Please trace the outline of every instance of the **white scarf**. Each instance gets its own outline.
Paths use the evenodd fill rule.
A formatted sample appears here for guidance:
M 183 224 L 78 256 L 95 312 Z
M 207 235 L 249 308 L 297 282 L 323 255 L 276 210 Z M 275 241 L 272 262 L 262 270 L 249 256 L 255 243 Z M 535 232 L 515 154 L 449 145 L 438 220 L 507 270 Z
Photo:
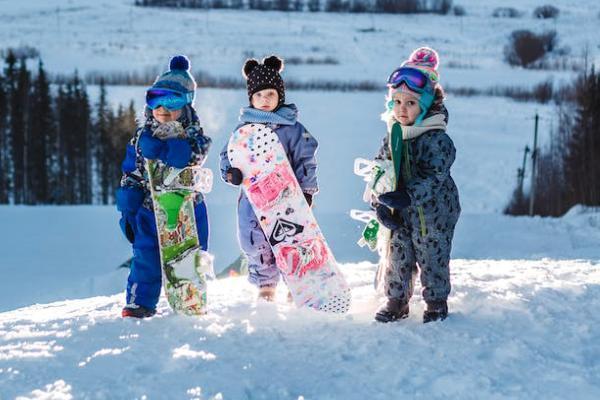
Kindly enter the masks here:
M 444 114 L 439 113 L 425 119 L 422 122 L 419 126 L 401 126 L 402 132 L 403 140 L 413 139 L 419 136 L 428 131 L 433 130 L 441 130 L 445 131 L 447 127 Z M 393 117 L 388 124 L 388 127 L 391 131 L 391 127 L 395 121 L 394 121 Z

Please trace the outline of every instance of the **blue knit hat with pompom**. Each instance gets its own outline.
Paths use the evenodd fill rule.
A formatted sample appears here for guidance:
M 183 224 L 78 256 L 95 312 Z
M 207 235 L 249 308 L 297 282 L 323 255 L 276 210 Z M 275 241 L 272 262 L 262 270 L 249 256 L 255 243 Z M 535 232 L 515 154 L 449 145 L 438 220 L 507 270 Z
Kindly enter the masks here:
M 157 77 L 151 88 L 154 89 L 169 89 L 184 94 L 190 99 L 189 104 L 194 101 L 197 85 L 193 77 L 190 72 L 190 60 L 184 55 L 178 55 L 171 58 L 169 65 L 169 70 Z

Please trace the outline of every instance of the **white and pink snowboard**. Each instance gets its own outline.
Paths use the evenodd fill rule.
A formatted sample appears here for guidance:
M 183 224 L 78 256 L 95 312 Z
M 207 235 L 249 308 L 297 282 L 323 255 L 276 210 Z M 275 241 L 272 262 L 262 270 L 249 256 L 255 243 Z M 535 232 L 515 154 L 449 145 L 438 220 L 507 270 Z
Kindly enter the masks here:
M 350 289 L 341 273 L 298 183 L 278 136 L 272 129 L 262 124 L 249 124 L 241 127 L 233 133 L 228 145 L 228 157 L 232 166 L 241 170 L 244 178 L 242 186 L 249 200 L 275 255 L 277 264 L 297 306 L 306 306 L 327 312 L 344 313 L 348 311 L 351 300 Z

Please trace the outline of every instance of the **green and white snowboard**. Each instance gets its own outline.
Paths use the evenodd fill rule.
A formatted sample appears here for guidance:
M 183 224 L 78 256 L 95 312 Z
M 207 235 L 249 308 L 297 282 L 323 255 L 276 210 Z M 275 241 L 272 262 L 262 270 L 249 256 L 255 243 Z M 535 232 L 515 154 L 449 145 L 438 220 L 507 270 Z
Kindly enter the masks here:
M 374 282 L 375 288 L 378 292 L 382 290 L 383 276 L 386 261 L 389 255 L 390 247 L 391 231 L 377 221 L 374 211 L 365 211 L 353 209 L 350 214 L 351 218 L 366 224 L 358 243 L 362 247 L 366 246 L 372 251 L 377 251 L 379 255 L 379 263 Z M 363 198 L 365 202 L 370 203 L 381 194 L 391 191 L 395 188 L 395 175 L 392 161 L 388 160 L 369 160 L 357 158 L 354 165 L 354 173 L 362 177 L 366 183 Z
M 212 262 L 214 257 L 200 247 L 194 211 L 194 197 L 197 192 L 209 193 L 212 186 L 212 174 L 209 169 L 198 167 L 188 167 L 181 169 L 168 166 L 159 160 L 150 160 L 146 159 L 146 168 L 148 172 L 158 235 L 164 290 L 170 305 L 174 311 L 188 315 L 201 315 L 207 312 L 206 280 L 209 275 L 214 276 Z M 154 132 L 154 136 L 162 140 L 180 137 L 185 137 L 185 131 L 178 121 L 163 124 Z

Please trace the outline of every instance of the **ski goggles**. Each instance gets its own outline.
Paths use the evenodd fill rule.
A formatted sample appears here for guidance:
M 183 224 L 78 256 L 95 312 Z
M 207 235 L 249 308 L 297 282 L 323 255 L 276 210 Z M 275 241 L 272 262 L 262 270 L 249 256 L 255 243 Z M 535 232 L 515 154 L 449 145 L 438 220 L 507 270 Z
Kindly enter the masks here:
M 418 93 L 422 93 L 428 89 L 437 82 L 437 75 L 434 73 L 427 73 L 419 69 L 408 67 L 400 67 L 392 72 L 387 81 L 388 86 L 394 89 L 399 87 L 403 83 L 407 85 L 412 90 Z
M 153 110 L 161 106 L 169 111 L 173 111 L 181 109 L 187 104 L 191 103 L 193 99 L 193 93 L 187 93 L 187 94 L 167 89 L 155 89 L 157 88 L 147 90 L 146 95 L 146 103 L 149 108 Z

